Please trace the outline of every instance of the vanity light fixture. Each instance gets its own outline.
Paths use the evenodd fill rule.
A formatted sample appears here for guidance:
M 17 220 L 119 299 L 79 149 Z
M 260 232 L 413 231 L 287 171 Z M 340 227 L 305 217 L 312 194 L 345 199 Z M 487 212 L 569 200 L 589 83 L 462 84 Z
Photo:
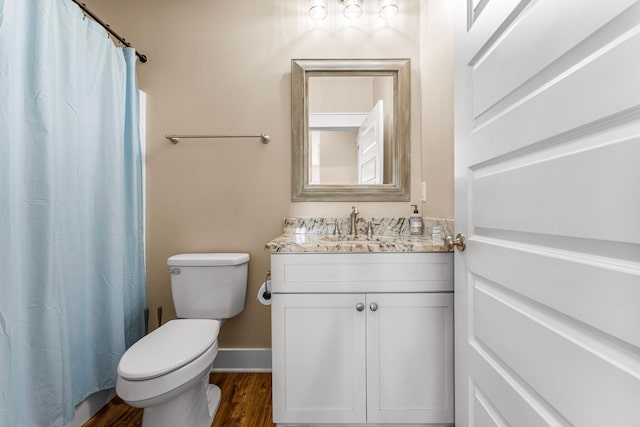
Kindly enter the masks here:
M 327 10 L 327 0 L 309 0 L 309 16 L 313 19 L 319 21 L 325 19 L 328 13 Z
M 362 8 L 360 0 L 340 0 L 344 4 L 344 8 L 343 12 L 344 16 L 348 19 L 355 19 L 359 18 L 362 14 Z
M 397 0 L 379 0 L 379 16 L 384 19 L 388 19 L 392 18 L 397 15 L 399 11 L 398 9 Z
M 353 20 L 359 18 L 363 13 L 362 0 L 336 0 L 343 5 L 343 13 L 346 19 Z M 308 13 L 311 18 L 317 21 L 324 20 L 328 15 L 328 11 L 327 0 L 309 0 L 309 6 Z M 398 0 L 379 0 L 379 7 L 378 11 L 380 18 L 387 20 L 394 17 L 399 14 Z

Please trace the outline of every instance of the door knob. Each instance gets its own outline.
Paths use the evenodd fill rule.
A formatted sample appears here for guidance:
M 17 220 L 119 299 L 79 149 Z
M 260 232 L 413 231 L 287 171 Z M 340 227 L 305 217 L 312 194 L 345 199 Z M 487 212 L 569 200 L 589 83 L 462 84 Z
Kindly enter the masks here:
M 378 307 L 377 303 L 374 302 L 370 304 L 370 310 L 375 312 L 376 310 L 377 312 Z
M 364 303 L 357 303 L 356 306 L 356 310 L 360 312 L 364 310 Z
M 464 251 L 466 247 L 466 238 L 462 233 L 458 233 L 454 239 L 451 235 L 446 236 L 445 241 L 446 245 L 449 250 L 451 250 L 455 247 L 457 247 L 460 252 Z

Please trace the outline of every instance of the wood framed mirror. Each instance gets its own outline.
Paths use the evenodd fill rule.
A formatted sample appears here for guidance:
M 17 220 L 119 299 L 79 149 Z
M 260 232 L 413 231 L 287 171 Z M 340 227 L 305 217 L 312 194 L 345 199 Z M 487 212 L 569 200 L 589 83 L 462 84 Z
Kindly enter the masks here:
M 410 59 L 293 59 L 292 67 L 292 201 L 410 201 Z

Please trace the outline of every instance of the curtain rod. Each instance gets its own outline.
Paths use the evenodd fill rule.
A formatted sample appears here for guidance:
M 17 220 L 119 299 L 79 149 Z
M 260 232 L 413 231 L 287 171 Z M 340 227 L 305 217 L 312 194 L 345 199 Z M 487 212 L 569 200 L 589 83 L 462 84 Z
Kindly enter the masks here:
M 127 42 L 123 37 L 110 28 L 110 25 L 104 22 L 91 11 L 86 5 L 77 0 L 71 0 L 76 4 L 88 15 L 100 25 L 109 33 L 119 41 L 119 42 L 127 47 L 132 47 L 131 43 Z M 147 56 L 141 53 L 136 50 L 135 53 L 139 59 L 141 63 L 146 63 L 148 60 Z

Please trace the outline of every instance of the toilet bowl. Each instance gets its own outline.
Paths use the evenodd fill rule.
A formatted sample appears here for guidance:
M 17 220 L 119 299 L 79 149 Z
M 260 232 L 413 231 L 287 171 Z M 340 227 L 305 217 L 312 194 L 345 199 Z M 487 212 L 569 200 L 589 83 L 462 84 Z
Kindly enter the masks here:
M 129 405 L 145 409 L 142 426 L 209 426 L 217 409 L 220 398 L 220 390 L 214 385 L 209 385 L 209 373 L 218 350 L 217 337 L 221 321 L 208 319 L 182 319 L 170 321 L 134 344 L 125 354 L 119 363 L 116 393 Z
M 223 320 L 242 311 L 246 292 L 248 254 L 183 254 L 169 258 L 168 264 L 171 268 L 171 285 L 177 312 L 179 316 L 200 318 L 183 318 L 169 321 L 137 342 L 126 351 L 119 362 L 116 392 L 126 404 L 144 409 L 142 427 L 210 427 L 219 405 L 221 393 L 218 387 L 209 383 L 209 374 L 218 351 L 218 333 Z

